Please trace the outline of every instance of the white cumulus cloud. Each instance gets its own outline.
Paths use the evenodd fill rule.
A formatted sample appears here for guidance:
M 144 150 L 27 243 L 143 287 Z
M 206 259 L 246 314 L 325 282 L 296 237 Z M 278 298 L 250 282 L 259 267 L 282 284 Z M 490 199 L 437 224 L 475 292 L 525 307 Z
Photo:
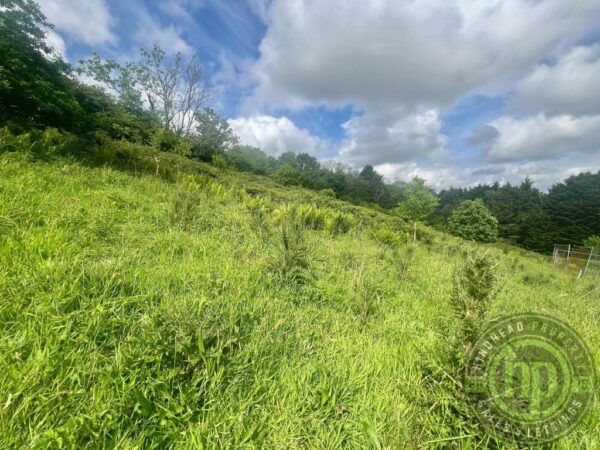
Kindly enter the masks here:
M 299 128 L 289 119 L 285 117 L 278 118 L 267 115 L 258 115 L 254 116 L 228 120 L 233 131 L 239 136 L 242 143 L 260 148 L 268 154 L 273 156 L 277 156 L 285 152 L 291 151 L 297 153 L 308 153 L 312 155 L 317 155 L 325 150 L 326 147 L 323 141 L 313 136 L 306 130 Z
M 516 94 L 511 106 L 515 109 L 522 111 L 542 111 L 552 114 L 600 114 L 600 96 L 597 92 L 600 88 L 600 45 L 577 46 L 561 58 L 554 65 L 546 64 L 540 64 L 526 77 L 517 84 Z
M 74 40 L 80 42 L 90 45 L 117 44 L 117 38 L 112 29 L 114 20 L 105 1 L 103 0 L 38 0 L 42 11 L 47 17 L 50 23 L 54 24 L 58 31 L 67 35 Z
M 408 161 L 415 158 L 421 158 L 425 159 L 445 156 L 448 150 L 447 145 L 447 139 L 441 132 L 441 123 L 437 111 L 432 109 L 407 114 L 405 111 L 393 109 L 389 110 L 383 109 L 354 117 L 343 125 L 349 137 L 342 145 L 340 159 L 354 166 L 362 166 L 366 164 L 376 165 L 389 163 L 394 164 Z
M 504 116 L 494 121 L 490 122 L 487 126 L 496 130 L 495 134 L 490 134 L 490 139 L 479 142 L 485 156 L 492 161 L 544 160 L 581 153 L 598 154 L 600 164 L 600 115 L 575 117 L 571 115 L 563 115 L 548 117 L 542 113 L 537 115 L 520 119 L 509 116 Z
M 529 1 L 523 0 L 490 0 L 486 1 L 446 0 L 397 1 L 390 0 L 274 0 L 270 5 L 267 17 L 268 30 L 260 46 L 261 54 L 254 67 L 253 75 L 258 85 L 251 99 L 252 103 L 285 106 L 301 105 L 306 102 L 335 104 L 353 102 L 363 104 L 384 103 L 421 104 L 425 103 L 444 104 L 473 89 L 522 75 L 558 44 L 571 38 L 590 27 L 591 12 L 598 8 L 597 0 L 566 2 L 562 0 Z

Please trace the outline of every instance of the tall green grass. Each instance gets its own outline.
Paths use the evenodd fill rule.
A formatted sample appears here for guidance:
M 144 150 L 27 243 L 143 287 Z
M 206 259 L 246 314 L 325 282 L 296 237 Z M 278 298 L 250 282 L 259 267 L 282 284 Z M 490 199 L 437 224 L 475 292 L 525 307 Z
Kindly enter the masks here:
M 390 218 L 316 193 L 278 187 L 260 178 L 195 168 L 164 177 L 155 170 L 121 172 L 106 164 L 82 164 L 61 157 L 31 158 L 28 152 L 6 151 L 0 155 L 0 448 L 230 448 L 315 448 L 483 448 L 496 446 L 479 429 L 454 394 L 450 371 L 453 337 L 460 328 L 450 306 L 455 270 L 471 252 L 485 249 L 498 261 L 497 274 L 503 287 L 488 306 L 487 317 L 524 311 L 542 311 L 562 319 L 578 330 L 598 359 L 600 345 L 600 283 L 593 279 L 578 280 L 552 267 L 544 257 L 491 246 L 479 247 L 433 232 L 427 242 L 410 243 Z M 556 448 L 600 448 L 600 414 L 597 408 L 576 433 L 562 440 Z

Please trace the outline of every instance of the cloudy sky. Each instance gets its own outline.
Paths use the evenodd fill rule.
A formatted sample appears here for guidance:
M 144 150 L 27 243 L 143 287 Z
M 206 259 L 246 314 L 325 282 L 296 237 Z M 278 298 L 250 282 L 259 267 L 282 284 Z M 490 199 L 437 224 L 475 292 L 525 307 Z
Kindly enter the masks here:
M 223 113 L 242 140 L 275 156 L 285 151 L 308 152 L 323 160 L 335 159 L 357 168 L 371 164 L 390 181 L 418 174 L 436 188 L 470 185 L 479 182 L 518 181 L 528 176 L 545 189 L 569 174 L 600 169 L 600 0 L 126 0 L 40 0 L 41 8 L 56 27 L 47 38 L 72 63 L 94 51 L 118 59 L 132 58 L 138 48 L 157 43 L 168 51 L 199 55 L 216 94 L 212 105 Z

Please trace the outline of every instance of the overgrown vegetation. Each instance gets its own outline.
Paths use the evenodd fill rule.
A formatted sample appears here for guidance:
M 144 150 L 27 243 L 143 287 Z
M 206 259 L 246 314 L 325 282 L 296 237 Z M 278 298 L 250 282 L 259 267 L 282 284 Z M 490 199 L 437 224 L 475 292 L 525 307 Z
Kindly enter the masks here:
M 243 178 L 172 154 L 170 163 L 179 170 L 165 173 L 145 147 L 131 146 L 111 163 L 81 165 L 49 134 L 41 145 L 3 132 L 0 147 L 0 366 L 0 447 L 183 448 L 336 448 L 473 447 L 487 442 L 468 417 L 454 382 L 456 341 L 448 336 L 472 336 L 482 321 L 509 312 L 541 310 L 575 325 L 592 349 L 599 349 L 600 337 L 595 318 L 598 294 L 594 279 L 577 281 L 534 254 L 486 246 L 488 254 L 455 273 L 453 267 L 464 267 L 464 252 L 482 252 L 475 246 L 428 229 L 428 241 L 409 242 L 411 227 L 392 217 L 294 187 L 284 188 L 259 177 Z M 593 426 L 583 426 L 579 433 L 561 441 L 559 448 L 594 447 L 600 440 Z M 506 274 L 506 288 L 492 296 L 490 272 Z M 325 225 L 334 217 L 348 218 L 348 226 L 333 232 Z M 464 313 L 456 322 L 448 320 L 456 309 Z M 600 417 L 596 409 L 589 423 Z
M 90 159 L 90 152 L 105 153 L 98 158 L 110 157 L 111 147 L 120 147 L 123 141 L 209 163 L 220 169 L 230 169 L 268 176 L 285 186 L 298 186 L 327 193 L 333 197 L 379 210 L 386 210 L 413 224 L 413 239 L 417 233 L 417 222 L 425 222 L 444 230 L 452 226 L 450 219 L 456 208 L 466 200 L 481 199 L 498 221 L 498 236 L 503 240 L 543 253 L 549 253 L 557 242 L 581 245 L 588 236 L 600 235 L 599 221 L 600 173 L 582 173 L 557 184 L 546 194 L 536 189 L 528 178 L 519 186 L 482 185 L 467 189 L 452 188 L 436 194 L 417 178 L 410 182 L 387 182 L 370 164 L 359 170 L 339 164 L 323 164 L 310 154 L 286 152 L 276 157 L 266 155 L 262 150 L 241 144 L 225 120 L 207 103 L 212 95 L 196 56 L 168 55 L 159 47 L 141 50 L 139 59 L 121 62 L 103 58 L 95 53 L 72 68 L 48 47 L 44 39 L 45 30 L 51 27 L 33 0 L 3 0 L 0 20 L 0 126 L 8 125 L 15 134 L 52 127 L 69 132 L 85 142 L 76 156 Z M 104 87 L 107 91 L 80 83 L 74 73 L 85 74 Z M 168 171 L 173 169 L 163 164 L 160 169 Z M 493 233 L 484 239 L 496 239 Z
M 459 356 L 461 360 L 470 350 L 486 325 L 486 314 L 498 290 L 498 276 L 496 272 L 497 262 L 487 252 L 479 255 L 468 255 L 464 264 L 459 265 L 456 269 L 454 276 L 452 293 L 450 297 L 450 304 L 458 322 L 457 341 L 459 345 Z
M 497 226 L 498 220 L 493 216 L 480 199 L 474 200 L 467 200 L 460 204 L 453 212 L 448 223 L 448 229 L 451 233 L 468 240 L 483 242 L 495 242 L 498 233 Z
M 142 66 L 95 59 L 86 67 L 116 92 L 110 93 L 78 83 L 67 66 L 45 45 L 43 29 L 50 26 L 32 0 L 1 0 L 0 11 L 0 347 L 0 448 L 325 448 L 471 448 L 497 445 L 474 427 L 457 392 L 457 355 L 467 350 L 486 321 L 509 312 L 541 311 L 573 324 L 598 357 L 600 334 L 597 324 L 599 291 L 595 279 L 575 280 L 538 255 L 511 247 L 462 241 L 418 222 L 435 221 L 438 198 L 421 179 L 388 185 L 370 165 L 357 172 L 340 166 L 326 168 L 308 154 L 283 153 L 276 159 L 239 144 L 224 119 L 202 102 L 196 105 L 194 121 L 179 122 L 170 101 L 183 105 L 188 101 L 155 91 L 165 55 L 159 48 L 145 54 Z M 557 448 L 599 448 L 598 407 L 581 430 L 557 444 Z M 189 73 L 200 84 L 201 67 L 175 56 L 176 74 Z M 469 215 L 460 226 L 495 223 L 490 213 Z M 518 219 L 488 206 L 499 218 L 501 234 Z M 468 239 L 492 242 L 491 232 L 478 226 Z M 566 202 L 578 179 L 555 189 Z M 586 200 L 595 189 L 594 175 L 584 173 Z M 591 224 L 577 239 L 600 233 Z M 452 212 L 442 194 L 438 211 Z M 497 290 L 499 272 L 507 289 Z M 152 106 L 147 109 L 140 100 L 143 94 Z
M 551 253 L 554 243 L 560 243 L 582 245 L 586 238 L 593 235 L 600 235 L 600 221 L 595 219 L 600 213 L 600 171 L 596 173 L 583 173 L 572 176 L 560 183 L 555 184 L 547 193 L 539 191 L 528 178 L 519 185 L 501 184 L 487 185 L 479 185 L 470 189 L 454 188 L 439 192 L 439 206 L 431 218 L 431 222 L 437 227 L 445 227 L 454 211 L 463 201 L 481 199 L 492 214 L 498 221 L 498 235 L 504 241 L 542 253 Z
M 594 235 L 595 236 L 590 236 L 584 240 L 584 245 L 589 247 L 593 247 L 596 251 L 596 253 L 600 252 L 600 236 Z

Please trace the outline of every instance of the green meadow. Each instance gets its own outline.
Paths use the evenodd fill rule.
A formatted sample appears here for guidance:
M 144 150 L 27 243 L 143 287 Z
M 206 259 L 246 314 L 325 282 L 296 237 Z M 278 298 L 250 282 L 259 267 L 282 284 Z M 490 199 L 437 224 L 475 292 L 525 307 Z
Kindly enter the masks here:
M 297 188 L 284 188 L 267 179 L 186 161 L 187 169 L 163 177 L 160 170 L 119 170 L 115 164 L 83 163 L 67 157 L 41 157 L 23 151 L 0 153 L 0 448 L 112 448 L 255 449 L 422 448 L 498 448 L 498 444 L 481 431 L 460 396 L 456 372 L 449 357 L 458 325 L 449 303 L 455 271 L 472 254 L 489 253 L 496 262 L 499 290 L 490 305 L 489 317 L 525 311 L 543 312 L 564 320 L 580 333 L 598 360 L 600 356 L 600 281 L 591 277 L 581 280 L 552 267 L 548 258 L 511 247 L 469 243 L 423 227 L 417 242 L 411 242 L 402 224 L 389 216 Z M 600 448 L 600 411 L 597 407 L 576 432 L 556 444 L 558 449 Z

